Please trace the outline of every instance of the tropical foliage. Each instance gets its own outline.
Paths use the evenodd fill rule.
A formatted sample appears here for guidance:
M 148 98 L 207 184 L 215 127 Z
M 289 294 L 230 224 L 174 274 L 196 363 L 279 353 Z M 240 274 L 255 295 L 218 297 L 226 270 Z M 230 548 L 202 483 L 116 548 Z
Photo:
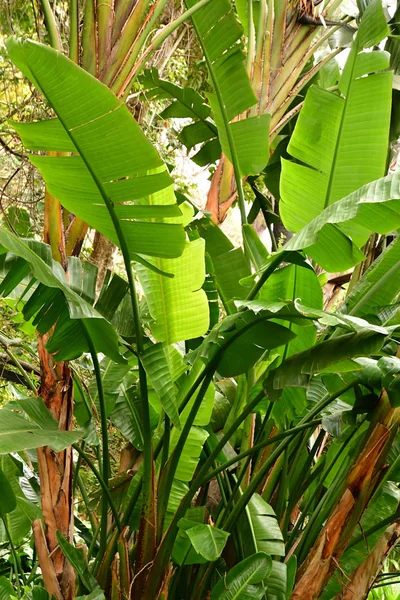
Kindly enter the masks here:
M 8 383 L 0 410 L 0 487 L 1 598 L 65 599 L 218 600 L 291 600 L 374 598 L 394 582 L 398 570 L 394 549 L 400 536 L 399 406 L 400 172 L 387 168 L 397 133 L 397 11 L 390 22 L 380 0 L 359 2 L 357 16 L 348 14 L 339 0 L 320 3 L 302 0 L 188 0 L 178 16 L 148 40 L 167 5 L 166 1 L 70 2 L 68 35 L 58 25 L 56 7 L 41 1 L 50 45 L 14 35 L 6 40 L 8 56 L 46 104 L 46 118 L 32 121 L 16 114 L 7 122 L 45 183 L 43 240 L 33 234 L 28 216 L 19 207 L 9 207 L 0 228 L 0 296 L 14 323 L 0 336 L 2 377 Z M 202 204 L 178 189 L 174 169 L 160 143 L 134 119 L 124 100 L 133 86 L 174 129 L 195 163 L 211 170 L 210 192 Z M 153 63 L 142 69 L 181 24 L 191 29 L 209 77 L 197 90 L 162 77 Z M 94 230 L 118 247 L 119 264 L 104 277 L 82 251 Z M 240 212 L 241 243 L 234 243 L 219 225 L 236 201 Z M 259 237 L 253 224 L 262 215 L 267 234 Z M 337 63 L 335 57 L 347 45 L 347 58 Z M 68 36 L 69 56 L 62 53 Z

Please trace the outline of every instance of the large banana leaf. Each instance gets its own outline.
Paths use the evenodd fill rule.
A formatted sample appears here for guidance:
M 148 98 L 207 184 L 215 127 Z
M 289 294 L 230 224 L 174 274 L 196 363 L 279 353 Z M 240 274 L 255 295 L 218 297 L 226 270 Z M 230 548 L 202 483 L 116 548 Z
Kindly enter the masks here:
M 174 278 L 168 278 L 146 268 L 141 265 L 137 265 L 138 274 L 147 300 L 151 316 L 153 320 L 150 326 L 154 337 L 160 342 L 172 343 L 198 337 L 205 334 L 208 329 L 209 315 L 207 296 L 201 288 L 205 278 L 204 247 L 204 241 L 200 239 L 185 244 L 182 256 L 178 260 L 168 259 L 152 259 L 152 263 L 162 270 L 173 274 Z
M 371 181 L 383 176 L 385 171 L 391 107 L 392 74 L 386 70 L 389 66 L 389 55 L 381 51 L 363 51 L 379 43 L 389 32 L 380 0 L 374 0 L 365 11 L 339 84 L 339 93 L 330 92 L 316 86 L 310 87 L 287 150 L 296 161 L 282 160 L 281 194 L 280 213 L 285 226 L 296 233 L 322 212 L 325 208 Z M 360 247 L 369 236 L 369 231 L 360 224 L 347 226 L 343 230 L 351 232 L 352 238 Z
M 43 175 L 49 190 L 70 212 L 77 215 L 118 245 L 124 237 L 132 259 L 139 253 L 153 256 L 178 257 L 182 252 L 186 240 L 182 224 L 166 222 L 165 218 L 180 216 L 180 211 L 176 204 L 168 172 L 157 152 L 146 138 L 128 110 L 108 88 L 63 55 L 48 47 L 31 41 L 10 38 L 7 45 L 12 60 L 41 91 L 59 118 L 45 122 L 15 125 L 27 147 L 37 150 L 72 152 L 73 156 L 32 156 L 31 160 L 39 169 Z M 151 206 L 148 196 L 161 190 L 166 193 L 157 196 L 161 206 Z
M 382 178 L 365 185 L 351 194 L 329 206 L 302 229 L 285 245 L 284 250 L 303 250 L 328 271 L 333 272 L 347 270 L 362 260 L 365 256 L 359 249 L 359 243 L 355 243 L 341 230 L 343 225 L 352 229 L 361 227 L 369 235 L 374 232 L 382 234 L 392 232 L 400 226 L 400 172 Z
M 208 95 L 216 123 L 223 152 L 239 170 L 239 176 L 258 174 L 265 166 L 269 158 L 268 151 L 269 115 L 257 116 L 231 122 L 234 118 L 243 113 L 257 101 L 252 89 L 245 65 L 243 52 L 237 43 L 244 31 L 237 20 L 230 0 L 215 0 L 192 16 L 193 23 L 205 56 L 211 81 L 216 93 Z M 195 6 L 198 0 L 185 0 L 188 7 Z
M 117 362 L 125 361 L 118 352 L 118 337 L 113 327 L 83 298 L 69 286 L 65 273 L 59 264 L 51 258 L 50 246 L 39 242 L 22 240 L 6 229 L 0 228 L 0 245 L 9 252 L 23 260 L 34 277 L 40 284 L 23 307 L 24 318 L 29 319 L 36 315 L 35 324 L 41 333 L 45 333 L 57 322 L 56 326 L 48 345 L 49 352 L 55 352 L 60 360 L 75 358 L 88 351 L 88 346 L 85 331 L 91 336 L 97 351 L 102 352 Z M 0 285 L 0 295 L 7 295 L 10 289 L 10 280 L 6 277 Z M 18 278 L 12 281 L 13 285 L 18 285 L 27 273 L 23 263 L 19 263 L 23 268 L 18 270 Z M 14 279 L 15 272 L 11 275 Z

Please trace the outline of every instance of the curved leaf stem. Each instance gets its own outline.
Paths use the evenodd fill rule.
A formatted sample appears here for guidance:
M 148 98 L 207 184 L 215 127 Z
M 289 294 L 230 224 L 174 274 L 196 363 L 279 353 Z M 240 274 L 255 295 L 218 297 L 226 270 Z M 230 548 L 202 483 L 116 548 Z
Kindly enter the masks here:
M 279 266 L 286 259 L 289 254 L 289 251 L 281 251 L 276 254 L 267 267 L 261 274 L 258 280 L 250 291 L 247 297 L 247 300 L 253 300 L 257 294 L 264 284 Z
M 293 436 L 302 431 L 321 424 L 321 419 L 316 419 L 299 426 L 295 427 L 255 445 L 239 454 L 208 473 L 206 477 L 202 480 L 200 485 L 203 485 L 209 481 L 216 477 L 216 475 L 233 465 L 239 462 L 243 459 L 264 448 L 290 436 Z M 239 477 L 238 479 L 240 484 Z
M 109 451 L 108 436 L 107 417 L 104 392 L 100 366 L 96 350 L 93 342 L 84 325 L 85 335 L 89 348 L 93 363 L 97 387 L 100 411 L 100 420 L 102 440 L 102 477 L 107 488 L 110 475 L 110 468 Z M 107 543 L 107 531 L 108 507 L 107 496 L 103 496 L 101 504 L 102 508 L 101 513 L 100 544 L 99 553 L 104 554 Z
M 290 438 L 285 438 L 262 466 L 253 478 L 236 505 L 228 516 L 223 528 L 228 531 L 234 526 L 243 510 L 275 461 L 290 443 Z M 333 394 L 328 394 L 317 403 L 315 407 L 304 416 L 299 425 L 309 423 L 314 417 L 334 400 L 347 391 L 356 385 L 357 381 L 353 381 Z
M 3 345 L 4 351 L 13 363 L 26 383 L 28 388 L 36 394 L 37 389 L 36 387 L 29 376 L 26 371 L 22 366 L 15 355 L 11 352 L 7 346 Z
M 71 445 L 82 458 L 86 463 L 91 470 L 98 481 L 101 487 L 104 494 L 107 498 L 110 508 L 115 520 L 115 522 L 119 532 L 122 532 L 122 525 L 117 511 L 112 498 L 108 487 L 102 476 L 96 467 L 93 462 L 85 452 L 76 444 Z

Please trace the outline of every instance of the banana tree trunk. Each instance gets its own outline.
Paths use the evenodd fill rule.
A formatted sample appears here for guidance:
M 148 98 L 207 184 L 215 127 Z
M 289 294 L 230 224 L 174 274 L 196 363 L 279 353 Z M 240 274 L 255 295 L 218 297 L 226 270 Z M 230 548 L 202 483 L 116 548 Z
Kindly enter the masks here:
M 385 469 L 384 463 L 399 425 L 400 409 L 393 409 L 390 404 L 386 392 L 383 392 L 366 437 L 363 448 L 346 479 L 341 496 L 333 512 L 327 521 L 306 559 L 299 569 L 296 584 L 290 600 L 316 600 L 321 594 L 330 578 L 339 564 L 340 559 L 348 544 L 360 520 L 367 505 L 383 476 Z
M 376 580 L 377 576 L 381 570 L 384 561 L 398 542 L 400 535 L 400 524 L 397 522 L 389 526 L 372 551 L 368 556 L 351 575 L 342 592 L 335 597 L 335 600 L 365 600 Z
M 59 585 L 62 599 L 69 600 L 75 597 L 75 575 L 73 569 L 58 546 L 56 534 L 58 530 L 71 543 L 73 539 L 72 456 L 72 447 L 56 454 L 50 447 L 46 446 L 37 449 L 40 483 L 41 504 L 46 527 L 45 538 L 47 557 L 42 554 L 38 551 L 40 564 L 43 572 L 48 573 L 52 566 Z M 39 336 L 38 345 L 41 370 L 41 379 L 39 394 L 58 423 L 60 429 L 66 431 L 72 430 L 73 402 L 71 373 L 67 363 L 56 364 L 45 348 L 46 336 Z M 35 537 L 37 545 L 41 543 L 39 538 Z M 51 558 L 51 564 L 48 563 L 47 556 Z

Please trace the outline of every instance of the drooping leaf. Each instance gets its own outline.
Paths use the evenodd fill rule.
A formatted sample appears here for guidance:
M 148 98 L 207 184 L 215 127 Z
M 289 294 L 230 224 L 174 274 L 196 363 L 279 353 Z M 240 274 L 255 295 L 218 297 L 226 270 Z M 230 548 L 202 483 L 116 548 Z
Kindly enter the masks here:
M 271 372 L 269 379 L 274 389 L 282 389 L 287 386 L 302 387 L 307 386 L 310 375 L 321 371 L 327 367 L 347 358 L 355 358 L 361 356 L 368 356 L 379 352 L 385 340 L 385 334 L 366 329 L 359 332 L 346 334 L 338 336 L 317 344 L 311 348 L 294 355 L 286 360 L 275 370 Z
M 82 434 L 80 431 L 63 431 L 52 428 L 44 428 L 33 422 L 29 421 L 19 414 L 7 409 L 2 409 L 0 412 L 0 454 L 6 454 L 12 452 L 18 452 L 27 449 L 48 445 L 58 452 L 64 449 L 79 440 Z
M 303 250 L 324 268 L 330 272 L 346 270 L 364 259 L 363 253 L 359 250 L 359 246 L 340 229 L 341 224 L 348 224 L 352 227 L 360 225 L 369 235 L 373 232 L 384 234 L 391 232 L 400 226 L 400 174 L 396 173 L 369 183 L 326 208 L 285 245 L 285 250 Z
M 168 222 L 162 219 L 180 215 L 180 210 L 176 205 L 169 175 L 156 151 L 148 141 L 128 110 L 105 85 L 52 48 L 31 41 L 9 38 L 7 45 L 12 60 L 41 91 L 59 118 L 47 126 L 34 123 L 16 127 L 27 144 L 41 150 L 51 151 L 56 149 L 66 152 L 74 151 L 74 156 L 32 156 L 31 160 L 40 169 L 50 192 L 68 209 L 119 246 L 118 230 L 113 219 L 117 218 L 119 230 L 122 234 L 133 259 L 138 253 L 153 256 L 178 257 L 183 250 L 185 238 L 182 225 Z M 156 196 L 162 205 L 154 211 L 147 197 L 161 190 L 168 192 Z M 114 218 L 110 215 L 107 206 L 114 206 Z
M 57 322 L 56 327 L 48 344 L 48 348 L 50 352 L 58 353 L 59 358 L 66 359 L 75 358 L 88 351 L 88 344 L 85 335 L 85 330 L 90 333 L 97 352 L 103 352 L 117 362 L 125 361 L 118 352 L 118 337 L 112 326 L 85 300 L 69 286 L 65 273 L 60 265 L 51 258 L 50 247 L 46 244 L 28 240 L 22 240 L 6 229 L 0 227 L 0 244 L 10 252 L 24 260 L 36 280 L 43 284 L 36 287 L 34 293 L 30 296 L 23 309 L 24 316 L 28 320 L 35 315 L 35 324 L 42 333 L 46 332 Z M 7 285 L 4 279 L 0 291 L 0 295 Z M 23 278 L 26 273 L 25 269 L 19 275 Z M 91 324 L 91 320 L 96 320 L 96 325 Z

